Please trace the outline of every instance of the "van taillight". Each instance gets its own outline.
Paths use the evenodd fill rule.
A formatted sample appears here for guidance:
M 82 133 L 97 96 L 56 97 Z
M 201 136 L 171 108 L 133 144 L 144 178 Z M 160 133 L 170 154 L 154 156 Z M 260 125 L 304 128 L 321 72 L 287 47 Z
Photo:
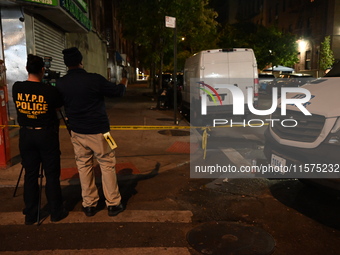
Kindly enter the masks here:
M 254 107 L 258 107 L 258 103 L 259 89 L 259 82 L 258 78 L 255 78 L 254 81 Z

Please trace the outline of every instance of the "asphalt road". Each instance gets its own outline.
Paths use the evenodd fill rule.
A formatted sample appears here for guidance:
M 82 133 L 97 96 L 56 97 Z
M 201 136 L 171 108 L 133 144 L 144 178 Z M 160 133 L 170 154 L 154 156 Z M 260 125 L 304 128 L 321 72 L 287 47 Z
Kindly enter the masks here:
M 220 179 L 190 179 L 188 164 L 147 178 L 137 178 L 133 180 L 120 181 L 120 186 L 127 208 L 123 213 L 113 218 L 108 217 L 102 201 L 97 214 L 91 218 L 85 217 L 81 211 L 79 186 L 64 186 L 65 203 L 71 214 L 60 223 L 50 223 L 48 217 L 41 225 L 25 226 L 21 215 L 22 203 L 22 190 L 18 189 L 18 196 L 13 198 L 13 187 L 1 188 L 0 254 L 78 254 L 81 250 L 81 254 L 228 254 L 232 253 L 219 253 L 216 247 L 221 243 L 225 245 L 241 243 L 250 253 L 233 253 L 236 254 L 268 254 L 268 247 L 272 247 L 272 254 L 278 255 L 295 254 L 329 254 L 339 254 L 340 221 L 338 216 L 340 212 L 339 197 L 304 185 L 297 180 L 237 179 L 229 179 L 227 183 Z M 234 224 L 238 227 L 250 227 L 260 229 L 271 237 L 263 250 L 254 252 L 250 246 L 246 247 L 242 242 L 250 243 L 242 238 L 244 233 L 237 230 L 233 235 L 235 239 L 222 239 L 198 244 L 199 240 L 189 243 L 190 233 L 203 226 L 204 233 L 208 236 L 216 233 L 212 227 L 203 224 Z
M 334 255 L 339 254 L 340 246 L 338 241 L 340 236 L 339 206 L 340 194 L 308 186 L 295 179 L 263 179 L 259 178 L 233 179 L 219 179 L 191 178 L 189 163 L 159 173 L 157 168 L 150 174 L 137 174 L 130 178 L 119 178 L 119 184 L 126 210 L 115 217 L 108 217 L 103 199 L 100 201 L 97 214 L 93 217 L 86 217 L 81 210 L 81 198 L 79 185 L 63 186 L 64 202 L 71 215 L 58 223 L 51 223 L 48 216 L 41 225 L 25 226 L 22 211 L 23 206 L 22 187 L 18 189 L 17 196 L 13 197 L 14 186 L 0 186 L 0 254 L 14 255 L 39 254 L 146 254 L 175 255 L 190 254 L 239 254 L 260 255 L 264 254 L 285 255 L 300 254 L 317 255 L 321 254 Z M 254 158 L 264 160 L 262 151 L 263 145 L 263 127 L 244 130 L 230 129 L 211 132 L 208 142 L 207 158 L 222 157 L 233 165 L 248 163 Z M 46 201 L 44 195 L 42 203 L 45 207 Z M 241 159 L 236 163 L 235 158 Z

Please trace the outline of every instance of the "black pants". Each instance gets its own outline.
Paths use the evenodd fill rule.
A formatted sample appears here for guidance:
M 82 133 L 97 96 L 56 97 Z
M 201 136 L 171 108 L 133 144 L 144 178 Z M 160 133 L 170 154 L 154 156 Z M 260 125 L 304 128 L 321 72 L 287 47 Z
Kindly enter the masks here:
M 28 129 L 23 126 L 20 130 L 19 145 L 22 160 L 22 164 L 25 170 L 24 185 L 24 195 L 25 209 L 23 211 L 27 218 L 32 219 L 37 216 L 39 196 L 39 185 L 38 181 L 39 177 L 40 165 L 41 163 L 44 170 L 44 174 L 46 178 L 45 192 L 49 206 L 51 215 L 58 215 L 62 209 L 62 196 L 60 182 L 60 151 L 58 127 L 48 127 L 36 130 Z

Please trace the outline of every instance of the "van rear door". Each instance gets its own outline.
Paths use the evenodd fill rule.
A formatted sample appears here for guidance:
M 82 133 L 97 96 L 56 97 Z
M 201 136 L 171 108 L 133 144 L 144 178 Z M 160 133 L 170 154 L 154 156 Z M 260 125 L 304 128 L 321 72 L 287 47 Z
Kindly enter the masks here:
M 221 50 L 211 50 L 203 52 L 202 57 L 202 74 L 203 80 L 214 88 L 215 88 L 214 84 L 221 84 L 222 82 L 226 84 L 230 84 L 229 77 L 229 64 L 228 53 Z M 232 95 L 228 89 L 216 88 L 216 92 L 217 91 L 222 101 L 222 105 L 230 105 L 232 101 Z M 217 106 L 210 96 L 208 101 L 207 99 L 207 106 Z M 212 95 L 215 97 L 217 95 Z M 216 97 L 216 101 L 218 101 Z
M 245 102 L 247 102 L 247 88 L 251 87 L 255 90 L 254 83 L 255 85 L 255 74 L 257 71 L 257 67 L 255 62 L 254 64 L 255 58 L 253 52 L 246 49 L 236 49 L 236 51 L 229 52 L 229 64 L 230 84 L 233 84 L 241 89 L 245 97 Z

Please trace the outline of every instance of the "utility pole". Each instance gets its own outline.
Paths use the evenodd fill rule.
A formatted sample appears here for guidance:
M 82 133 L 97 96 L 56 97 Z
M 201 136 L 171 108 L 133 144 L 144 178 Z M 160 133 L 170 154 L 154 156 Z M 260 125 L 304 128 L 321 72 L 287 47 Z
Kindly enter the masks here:
M 176 125 L 178 124 L 177 117 L 177 33 L 176 18 L 174 17 L 166 16 L 165 19 L 166 27 L 169 27 L 174 29 L 174 61 L 173 80 L 174 83 L 173 86 L 174 94 L 173 92 L 174 98 L 174 124 Z

